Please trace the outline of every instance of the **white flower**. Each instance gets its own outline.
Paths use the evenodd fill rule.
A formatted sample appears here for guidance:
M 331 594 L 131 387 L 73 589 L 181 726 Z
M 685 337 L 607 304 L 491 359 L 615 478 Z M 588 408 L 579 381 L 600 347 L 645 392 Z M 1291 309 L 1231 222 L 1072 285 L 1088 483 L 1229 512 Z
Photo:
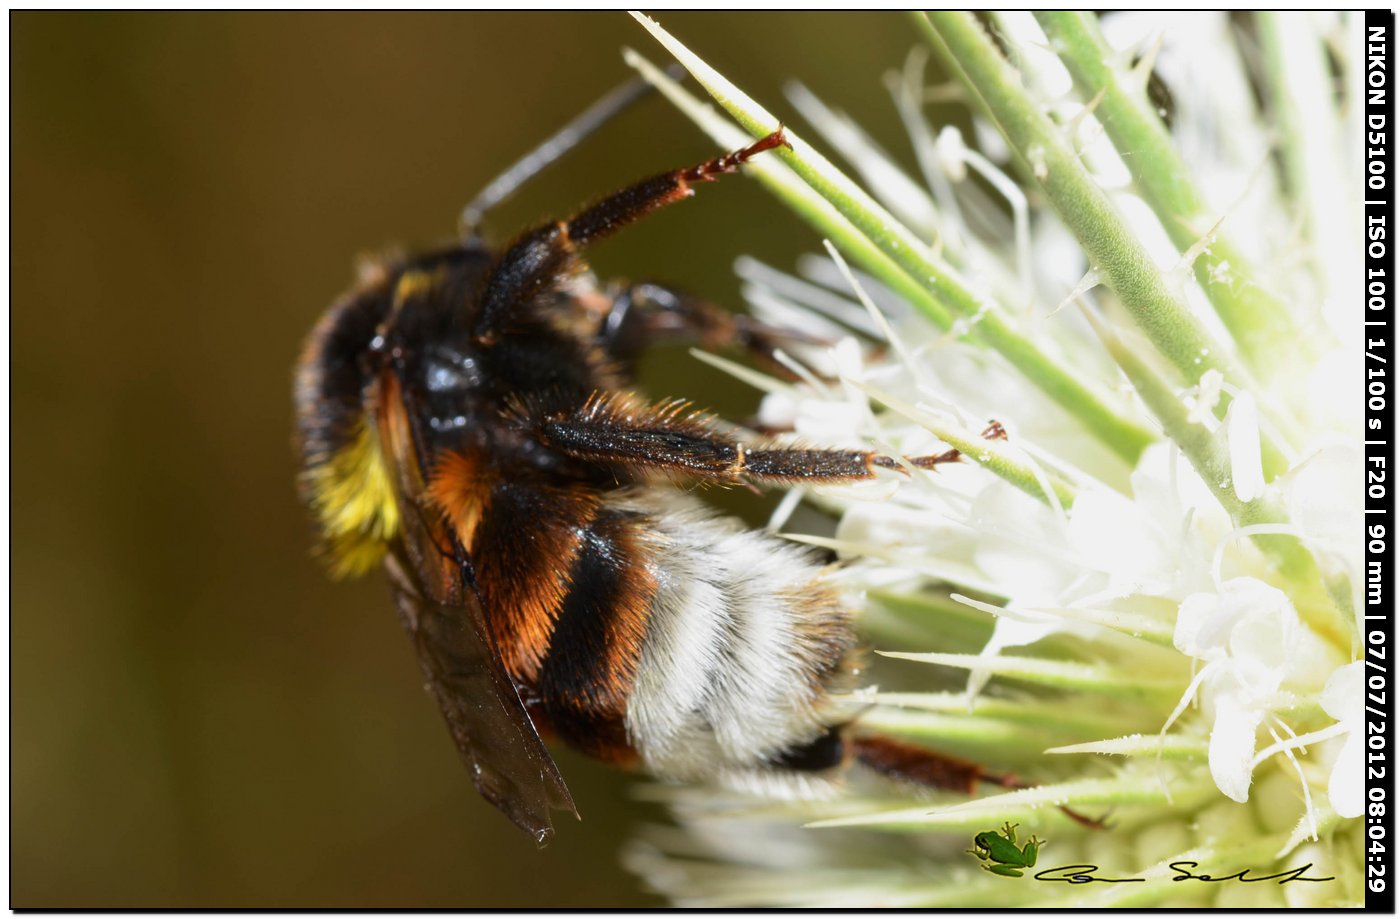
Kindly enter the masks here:
M 1206 663 L 1187 695 L 1198 690 L 1215 713 L 1210 735 L 1209 758 L 1210 772 L 1220 790 L 1234 801 L 1248 801 L 1257 733 L 1270 711 L 1287 703 L 1291 697 L 1281 691 L 1300 643 L 1301 625 L 1294 607 L 1284 593 L 1253 578 L 1239 578 L 1226 582 L 1219 593 L 1197 593 L 1186 598 L 1180 606 L 1173 644 L 1184 653 Z
M 1337 720 L 1342 728 L 1345 740 L 1335 759 L 1329 778 L 1328 793 L 1333 808 L 1342 818 L 1357 818 L 1363 813 L 1363 750 L 1364 664 L 1359 660 L 1338 668 L 1328 680 L 1319 698 L 1322 707 L 1331 716 Z

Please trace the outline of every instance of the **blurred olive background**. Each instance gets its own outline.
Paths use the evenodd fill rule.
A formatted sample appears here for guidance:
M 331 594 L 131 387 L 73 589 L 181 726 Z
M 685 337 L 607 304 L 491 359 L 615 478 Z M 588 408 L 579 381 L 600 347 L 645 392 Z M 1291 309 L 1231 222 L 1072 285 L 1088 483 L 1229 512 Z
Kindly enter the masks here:
M 295 494 L 289 381 L 304 332 L 351 278 L 355 256 L 394 244 L 424 245 L 452 235 L 459 208 L 498 171 L 629 74 L 618 53 L 624 44 L 665 59 L 643 30 L 622 14 L 206 15 L 12 13 L 11 20 L 12 380 L 11 907 L 170 906 L 624 906 L 657 903 L 618 864 L 631 827 L 665 816 L 632 800 L 630 779 L 563 751 L 558 756 L 584 816 L 543 852 L 475 794 L 421 681 L 378 574 L 362 582 L 332 583 L 310 555 L 311 531 Z M 662 14 L 662 24 L 796 125 L 780 87 L 793 75 L 884 137 L 901 136 L 881 79 L 917 40 L 903 15 Z M 594 249 L 591 261 L 603 276 L 666 278 L 728 304 L 738 304 L 732 259 L 749 252 L 784 267 L 818 241 L 754 183 L 734 178 Z M 709 141 L 658 97 L 630 111 L 492 215 L 487 228 L 497 240 L 635 178 L 713 154 Z M 681 354 L 667 377 L 648 372 L 647 388 L 743 412 L 754 397 Z

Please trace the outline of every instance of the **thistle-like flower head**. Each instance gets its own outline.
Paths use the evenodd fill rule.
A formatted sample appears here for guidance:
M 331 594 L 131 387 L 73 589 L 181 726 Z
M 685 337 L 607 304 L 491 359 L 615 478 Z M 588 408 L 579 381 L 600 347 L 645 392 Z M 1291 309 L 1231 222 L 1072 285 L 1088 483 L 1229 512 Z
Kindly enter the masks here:
M 814 489 L 802 497 L 836 521 L 819 537 L 789 518 L 798 498 L 782 503 L 773 528 L 839 553 L 840 571 L 878 656 L 850 705 L 862 727 L 966 757 L 1035 785 L 968 797 L 920 791 L 854 770 L 833 794 L 780 799 L 697 788 L 656 790 L 673 804 L 679 827 L 648 832 L 629 849 L 630 865 L 678 903 L 720 905 L 1349 905 L 1361 900 L 1360 468 L 1359 422 L 1342 390 L 1358 377 L 1361 299 L 1344 261 L 1359 249 L 1359 180 L 1358 21 L 1344 16 L 1184 14 L 931 15 L 914 19 L 926 42 L 888 80 L 920 169 L 910 176 L 852 119 L 794 85 L 789 102 L 862 181 L 857 184 L 791 130 L 792 151 L 754 165 L 754 173 L 830 240 L 793 275 L 745 258 L 737 265 L 755 315 L 831 342 L 785 355 L 796 381 L 744 375 L 764 388 L 759 417 L 805 441 L 916 456 L 957 448 L 965 460 L 861 489 Z M 649 20 L 646 25 L 746 131 L 759 136 L 778 120 Z M 628 58 L 724 147 L 743 141 L 744 133 L 633 54 Z M 1187 861 L 1218 877 L 1247 868 L 1256 876 L 1309 864 L 1310 884 L 1210 884 L 1173 881 Z M 1045 867 L 1098 864 L 1101 875 L 1143 879 L 1118 885 L 1046 884 L 1029 876 Z M 958 97 L 972 110 L 972 132 L 932 125 L 926 101 Z M 1009 823 L 1049 841 L 1032 854 L 991 837 L 969 857 L 969 840 Z M 1077 825 L 1065 809 L 1107 817 L 1107 829 Z M 924 64 L 932 53 L 951 82 L 931 85 Z M 1005 872 L 979 871 L 981 857 L 1006 857 Z M 1006 439 L 982 436 L 994 420 Z

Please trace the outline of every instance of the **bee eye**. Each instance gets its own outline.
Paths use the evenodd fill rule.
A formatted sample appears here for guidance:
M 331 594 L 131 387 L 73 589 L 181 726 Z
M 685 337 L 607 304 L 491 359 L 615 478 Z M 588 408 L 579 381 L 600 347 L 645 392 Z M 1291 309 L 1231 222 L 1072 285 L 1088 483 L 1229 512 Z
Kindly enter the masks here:
M 425 385 L 428 391 L 436 393 L 446 393 L 461 392 L 478 386 L 481 381 L 480 371 L 474 358 L 446 349 L 436 350 L 426 357 L 424 364 Z

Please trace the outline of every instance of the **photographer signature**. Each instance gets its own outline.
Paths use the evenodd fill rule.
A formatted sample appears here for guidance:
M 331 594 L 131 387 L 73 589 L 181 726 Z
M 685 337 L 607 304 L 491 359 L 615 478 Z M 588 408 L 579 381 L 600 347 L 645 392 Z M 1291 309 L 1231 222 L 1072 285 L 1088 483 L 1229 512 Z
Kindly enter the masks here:
M 1195 873 L 1192 869 L 1199 868 L 1199 863 L 1194 861 L 1175 861 L 1167 866 L 1177 873 L 1170 879 L 1175 882 L 1194 881 L 1213 883 L 1232 881 L 1247 883 L 1274 881 L 1281 885 L 1293 881 L 1319 882 L 1332 881 L 1335 877 L 1306 877 L 1304 873 L 1313 867 L 1311 863 L 1267 876 L 1250 876 L 1252 869 L 1246 868 L 1232 874 L 1218 877 L 1203 873 Z M 1144 882 L 1147 878 L 1114 878 L 1097 876 L 1098 866 L 1091 864 L 1074 864 L 1045 869 L 1032 875 L 1036 880 L 1071 884 Z

